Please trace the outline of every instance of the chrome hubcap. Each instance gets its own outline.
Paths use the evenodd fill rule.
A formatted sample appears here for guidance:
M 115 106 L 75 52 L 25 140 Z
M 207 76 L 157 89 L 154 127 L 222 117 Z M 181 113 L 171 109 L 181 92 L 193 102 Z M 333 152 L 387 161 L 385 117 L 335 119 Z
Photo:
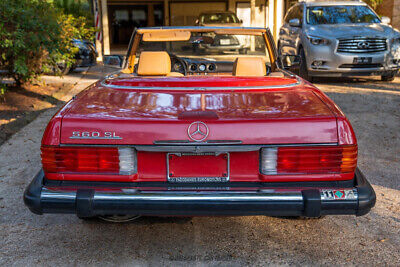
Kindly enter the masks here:
M 106 215 L 104 216 L 99 216 L 99 218 L 103 220 L 108 222 L 119 223 L 129 222 L 134 220 L 142 216 L 138 215 Z

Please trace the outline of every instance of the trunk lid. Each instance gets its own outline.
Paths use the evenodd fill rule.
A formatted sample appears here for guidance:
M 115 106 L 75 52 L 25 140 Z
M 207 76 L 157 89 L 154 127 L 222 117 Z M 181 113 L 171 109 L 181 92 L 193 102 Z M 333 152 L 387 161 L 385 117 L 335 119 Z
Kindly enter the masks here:
M 242 144 L 270 144 L 333 143 L 338 142 L 336 117 L 324 102 L 309 88 L 293 79 L 260 77 L 256 78 L 233 77 L 219 78 L 189 78 L 185 79 L 171 78 L 135 78 L 110 80 L 95 86 L 79 97 L 64 116 L 62 120 L 61 143 L 68 144 L 123 144 L 152 145 L 156 142 L 169 141 L 189 141 L 188 128 L 191 123 L 200 121 L 207 125 L 209 133 L 205 141 L 220 140 L 240 140 Z

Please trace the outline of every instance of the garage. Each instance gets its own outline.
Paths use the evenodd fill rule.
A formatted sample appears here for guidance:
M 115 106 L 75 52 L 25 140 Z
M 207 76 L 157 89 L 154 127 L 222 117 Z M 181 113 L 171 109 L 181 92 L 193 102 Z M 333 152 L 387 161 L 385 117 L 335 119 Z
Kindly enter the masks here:
M 209 11 L 226 11 L 228 7 L 226 1 L 219 1 L 197 2 L 188 1 L 184 2 L 176 2 L 170 3 L 170 26 L 183 26 L 194 25 L 196 20 L 201 13 Z
M 124 55 L 132 33 L 136 27 L 173 26 L 186 26 L 195 25 L 196 20 L 201 13 L 213 11 L 230 11 L 236 13 L 239 19 L 243 21 L 243 26 L 266 27 L 270 28 L 274 36 L 276 37 L 284 15 L 285 7 L 289 6 L 293 1 L 285 0 L 252 0 L 248 1 L 236 0 L 218 0 L 214 1 L 206 0 L 156 0 L 152 1 L 144 0 L 93 0 L 95 4 L 99 7 L 98 13 L 95 14 L 101 23 L 97 23 L 97 28 L 102 32 L 101 37 L 96 42 L 96 47 L 99 55 L 108 55 L 113 54 Z

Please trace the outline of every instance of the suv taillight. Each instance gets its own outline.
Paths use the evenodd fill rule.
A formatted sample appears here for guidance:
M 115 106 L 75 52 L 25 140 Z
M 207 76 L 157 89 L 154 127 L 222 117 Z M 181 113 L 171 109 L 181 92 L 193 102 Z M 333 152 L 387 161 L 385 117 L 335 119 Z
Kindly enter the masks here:
M 85 173 L 89 174 L 93 173 L 100 174 L 115 174 L 128 175 L 136 172 L 136 153 L 133 148 L 125 147 L 57 147 L 43 146 L 41 149 L 41 153 L 43 169 L 46 173 Z
M 354 172 L 357 164 L 357 148 L 356 144 L 351 146 L 307 146 L 299 147 L 273 147 L 263 148 L 261 152 L 261 173 L 268 175 L 302 174 L 339 173 L 349 173 Z

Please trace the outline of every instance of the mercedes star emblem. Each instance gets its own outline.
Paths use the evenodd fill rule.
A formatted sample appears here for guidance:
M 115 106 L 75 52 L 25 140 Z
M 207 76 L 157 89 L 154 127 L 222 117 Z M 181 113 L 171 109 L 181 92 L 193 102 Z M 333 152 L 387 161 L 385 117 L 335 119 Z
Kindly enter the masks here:
M 205 140 L 208 137 L 209 133 L 209 129 L 206 124 L 200 121 L 197 121 L 190 124 L 187 131 L 190 139 L 196 142 L 200 142 Z

